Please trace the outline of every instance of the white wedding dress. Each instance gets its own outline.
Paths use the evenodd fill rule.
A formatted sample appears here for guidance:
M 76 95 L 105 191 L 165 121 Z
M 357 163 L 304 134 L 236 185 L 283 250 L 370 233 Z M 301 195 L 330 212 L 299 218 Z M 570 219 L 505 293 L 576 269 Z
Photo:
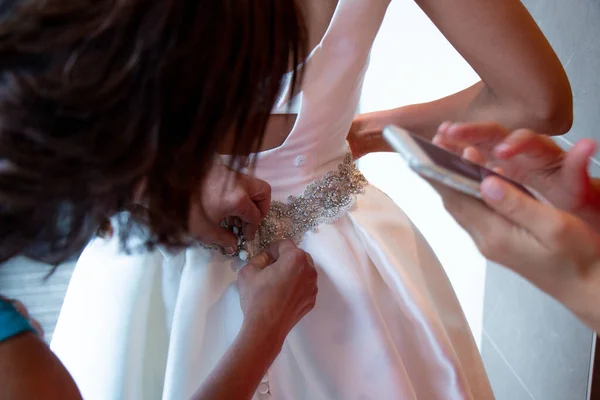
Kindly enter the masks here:
M 259 153 L 255 175 L 271 184 L 275 203 L 262 231 L 264 242 L 283 236 L 294 238 L 314 259 L 319 272 L 319 293 L 315 307 L 288 336 L 281 352 L 256 391 L 255 399 L 293 400 L 398 399 L 412 400 L 489 399 L 493 397 L 478 350 L 452 287 L 430 247 L 402 211 L 385 195 L 365 182 L 348 157 L 346 137 L 357 107 L 371 46 L 390 0 L 340 0 L 326 35 L 304 66 L 306 74 L 298 100 L 299 115 L 291 134 L 279 148 Z M 158 249 L 149 253 L 128 255 L 120 253 L 117 239 L 96 239 L 88 245 L 76 267 L 51 345 L 73 376 L 85 399 L 189 399 L 235 338 L 243 319 L 235 277 L 243 262 L 200 247 L 173 254 Z

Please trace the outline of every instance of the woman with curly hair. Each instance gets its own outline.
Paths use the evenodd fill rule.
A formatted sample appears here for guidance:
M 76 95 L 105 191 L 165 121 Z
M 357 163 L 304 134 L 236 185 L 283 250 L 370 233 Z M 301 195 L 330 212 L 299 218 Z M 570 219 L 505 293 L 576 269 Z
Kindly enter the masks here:
M 0 262 L 20 254 L 55 264 L 78 253 L 100 228 L 103 235 L 118 231 L 121 249 L 138 250 L 128 239 L 138 237 L 136 228 L 143 227 L 142 250 L 159 244 L 170 249 L 183 249 L 196 239 L 228 245 L 236 244 L 234 236 L 220 228 L 219 215 L 235 215 L 248 224 L 248 233 L 254 231 L 270 202 L 270 189 L 263 181 L 240 175 L 224 199 L 211 196 L 228 180 L 228 166 L 215 162 L 214 155 L 229 134 L 234 140 L 228 151 L 235 155 L 230 166 L 243 163 L 244 155 L 259 148 L 271 107 L 280 91 L 282 77 L 305 56 L 304 20 L 292 0 L 253 1 L 231 0 L 210 2 L 178 0 L 0 0 Z M 264 337 L 283 336 L 314 303 L 314 269 L 307 255 L 293 246 L 278 243 L 267 250 L 273 255 L 253 261 L 256 269 L 271 264 L 265 271 L 247 272 L 239 287 L 248 291 L 245 301 L 249 326 L 198 393 L 197 398 L 243 396 L 260 384 L 261 375 L 244 367 L 250 359 L 267 368 L 276 354 L 265 353 Z M 37 399 L 68 399 L 81 397 L 77 387 L 61 363 L 35 334 L 36 325 L 20 302 L 0 298 L 0 398 Z M 262 313 L 282 287 L 295 300 L 273 329 L 256 329 L 253 316 Z M 270 286 L 259 291 L 261 280 L 270 281 Z M 223 385 L 236 378 L 241 385 Z M 101 330 L 109 336 L 112 329 L 108 326 Z
M 346 141 L 349 130 L 354 156 L 384 149 L 380 128 L 391 122 L 431 138 L 442 121 L 497 120 L 511 127 L 530 127 L 555 135 L 569 128 L 572 108 L 569 83 L 557 57 L 519 0 L 418 0 L 418 4 L 479 74 L 483 80 L 459 93 L 434 102 L 359 116 L 355 115 L 371 48 L 390 0 L 304 0 L 300 3 L 307 23 L 307 49 L 312 49 L 295 70 L 303 73 L 298 90 L 284 84 L 267 125 L 263 143 L 249 159 L 254 163 L 237 169 L 270 183 L 273 201 L 255 235 L 234 217 L 223 221 L 240 240 L 229 248 L 207 240 L 182 250 L 159 244 L 151 251 L 127 255 L 120 251 L 117 230 L 112 238 L 98 238 L 89 244 L 76 267 L 52 344 L 87 398 L 187 399 L 229 350 L 244 327 L 244 292 L 236 285 L 245 260 L 281 239 L 292 241 L 311 254 L 319 274 L 319 295 L 313 310 L 297 325 L 285 341 L 273 340 L 280 352 L 271 367 L 264 372 L 255 398 L 292 399 L 488 399 L 493 397 L 475 342 L 452 287 L 434 254 L 412 223 L 390 199 L 366 182 L 355 166 Z M 205 44 L 216 52 L 194 68 L 222 67 L 235 82 L 240 74 L 223 63 L 228 47 Z M 239 137 L 223 133 L 219 157 L 226 165 Z M 283 299 L 259 320 L 265 328 L 272 326 L 287 302 Z M 233 28 L 223 25 L 208 33 L 216 42 L 230 36 Z M 227 82 L 206 82 L 227 105 L 233 98 L 218 92 Z M 175 156 L 166 164 L 157 165 L 157 174 L 179 165 Z M 270 82 L 248 77 L 246 85 L 257 88 Z M 175 212 L 186 209 L 177 202 L 161 203 Z M 235 125 L 249 135 L 258 133 L 253 126 Z M 242 47 L 255 35 L 250 31 L 239 38 Z M 226 198 L 227 191 L 212 191 L 215 197 Z M 202 92 L 200 104 L 212 98 Z M 188 69 L 183 58 L 177 67 Z M 199 21 L 196 30 L 207 29 Z M 189 88 L 193 94 L 204 87 Z M 226 109 L 212 108 L 213 114 Z

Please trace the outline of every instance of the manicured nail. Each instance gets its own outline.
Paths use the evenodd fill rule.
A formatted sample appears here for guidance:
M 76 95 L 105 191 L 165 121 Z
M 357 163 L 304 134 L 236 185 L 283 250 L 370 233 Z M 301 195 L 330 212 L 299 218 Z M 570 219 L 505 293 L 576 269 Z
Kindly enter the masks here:
M 498 155 L 502 155 L 512 149 L 512 145 L 505 143 L 503 143 L 498 145 L 493 149 L 494 153 Z
M 443 132 L 447 130 L 452 124 L 452 122 L 450 121 L 445 121 L 441 123 L 438 129 L 438 132 Z
M 448 128 L 448 130 L 449 132 L 454 130 L 462 126 L 463 124 L 459 122 L 453 122 Z
M 492 179 L 487 179 L 482 182 L 480 189 L 483 195 L 488 198 L 495 201 L 499 201 L 503 199 L 505 195 L 504 183 L 499 179 L 490 178 Z

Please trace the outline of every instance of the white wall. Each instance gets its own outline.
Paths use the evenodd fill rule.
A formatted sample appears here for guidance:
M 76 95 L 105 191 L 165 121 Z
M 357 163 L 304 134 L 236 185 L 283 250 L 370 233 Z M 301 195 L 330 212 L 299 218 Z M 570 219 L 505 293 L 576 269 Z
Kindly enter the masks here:
M 466 88 L 478 80 L 477 75 L 452 47 L 413 1 L 392 1 L 385 19 L 372 51 L 370 67 L 367 74 L 361 104 L 361 112 L 373 111 L 433 100 Z M 370 181 L 388 194 L 403 209 L 425 236 L 443 264 L 457 294 L 478 344 L 481 344 L 483 307 L 486 261 L 478 252 L 471 240 L 445 211 L 437 194 L 421 179 L 409 170 L 397 155 L 390 154 L 374 154 L 361 159 L 360 168 Z

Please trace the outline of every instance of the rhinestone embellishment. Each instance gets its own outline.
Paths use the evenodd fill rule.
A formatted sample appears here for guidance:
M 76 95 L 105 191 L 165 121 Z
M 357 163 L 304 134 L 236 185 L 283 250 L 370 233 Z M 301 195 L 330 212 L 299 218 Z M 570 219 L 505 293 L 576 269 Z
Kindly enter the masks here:
M 348 153 L 336 171 L 332 171 L 308 185 L 302 195 L 288 197 L 287 202 L 273 201 L 265 218 L 259 226 L 255 239 L 251 241 L 246 241 L 241 234 L 237 232 L 240 239 L 239 250 L 230 256 L 237 256 L 242 255 L 247 259 L 261 252 L 271 243 L 285 239 L 292 240 L 296 245 L 300 243 L 305 233 L 309 231 L 317 232 L 318 225 L 325 223 L 333 223 L 342 216 L 354 206 L 357 195 L 364 193 L 364 189 L 368 183 L 366 179 L 355 166 L 352 155 Z M 218 249 L 214 246 L 204 246 L 208 248 Z M 221 253 L 225 254 L 220 247 Z

